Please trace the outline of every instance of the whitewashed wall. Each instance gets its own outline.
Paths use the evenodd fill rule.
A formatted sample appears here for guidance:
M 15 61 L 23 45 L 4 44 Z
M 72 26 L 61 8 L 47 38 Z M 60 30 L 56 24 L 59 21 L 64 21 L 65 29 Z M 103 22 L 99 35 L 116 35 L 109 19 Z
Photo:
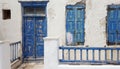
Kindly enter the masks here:
M 107 5 L 114 4 L 120 4 L 120 0 L 86 0 L 86 8 L 85 17 L 86 17 L 85 22 L 85 47 L 86 45 L 93 46 L 105 46 L 106 44 L 106 29 L 105 31 L 106 24 L 106 20 L 105 18 L 107 14 Z M 49 37 L 59 37 L 60 39 L 60 45 L 65 45 L 65 6 L 69 4 L 77 4 L 75 3 L 82 1 L 80 0 L 49 0 L 47 7 L 47 17 L 48 33 L 47 33 Z M 2 0 L 2 3 L 0 3 L 2 9 L 11 9 L 11 19 L 8 20 L 0 20 L 0 40 L 10 40 L 10 42 L 12 42 L 16 41 L 21 40 L 21 26 L 22 22 L 21 15 L 21 7 L 19 2 L 18 4 L 18 0 L 7 0 Z M 19 0 L 20 1 L 41 1 L 39 0 Z M 0 11 L 0 16 L 2 13 L 0 9 Z M 1 16 L 0 18 L 1 19 Z
M 0 21 L 0 40 L 9 40 L 11 42 L 15 42 L 21 40 L 21 21 L 22 23 L 21 18 L 21 7 L 19 3 L 18 4 L 18 0 L 2 0 L 1 5 L 2 9 L 10 9 L 11 11 L 11 19 L 4 20 L 1 18 L 0 19 L 1 19 L 3 20 L 1 20 Z M 1 15 L 2 15 L 2 11 L 1 9 L 0 11 L 1 11 L 0 14 Z
M 59 58 L 59 56 L 57 56 L 61 53 L 57 51 L 60 51 L 58 50 L 59 44 L 59 39 L 55 37 L 50 38 L 52 37 L 50 37 L 46 37 L 48 38 L 44 38 L 44 42 L 45 40 L 44 45 L 45 45 L 44 48 L 45 46 L 44 55 L 44 69 L 88 69 L 89 66 L 89 69 L 112 69 L 116 68 L 114 69 L 119 69 L 120 67 L 119 65 L 71 65 L 73 64 L 69 65 L 65 64 L 60 64 L 58 60 Z
M 85 19 L 86 17 L 85 22 L 85 47 L 86 45 L 93 46 L 105 46 L 106 44 L 106 23 L 107 9 L 107 5 L 114 4 L 120 4 L 120 0 L 86 0 L 86 6 Z M 60 37 L 60 45 L 65 45 L 65 6 L 70 4 L 74 5 L 72 4 L 77 4 L 75 3 L 82 1 L 80 0 L 49 0 L 50 2 L 49 1 L 47 9 L 48 19 L 48 36 L 52 36 L 52 37 L 56 36 Z
M 4 41 L 0 41 L 0 69 L 11 69 L 10 64 L 10 52 L 9 54 L 10 50 L 9 42 Z

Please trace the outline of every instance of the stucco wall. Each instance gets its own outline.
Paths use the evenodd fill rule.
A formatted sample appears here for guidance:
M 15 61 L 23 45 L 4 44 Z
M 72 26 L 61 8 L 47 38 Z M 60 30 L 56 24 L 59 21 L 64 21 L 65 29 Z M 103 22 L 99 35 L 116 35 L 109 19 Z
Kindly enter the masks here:
M 120 4 L 120 0 L 86 0 L 82 0 L 85 1 L 86 6 L 85 13 L 85 47 L 86 45 L 93 46 L 105 46 L 106 44 L 106 21 L 107 9 L 107 5 L 114 4 Z M 53 37 L 59 37 L 60 39 L 60 45 L 65 45 L 65 22 L 66 24 L 65 17 L 65 6 L 69 4 L 76 4 L 77 2 L 81 2 L 81 0 L 49 0 L 47 7 L 47 23 L 48 29 L 47 27 L 48 32 L 48 36 Z M 21 25 L 22 21 L 21 16 L 21 7 L 19 2 L 18 4 L 18 0 L 2 0 L 2 3 L 0 5 L 5 9 L 10 9 L 11 11 L 11 19 L 7 20 L 0 20 L 0 39 L 3 40 L 10 40 L 12 42 L 16 41 L 21 40 Z M 30 1 L 34 1 L 35 0 L 28 0 Z M 36 1 L 40 1 L 38 0 L 37 0 Z M 1 15 L 1 10 L 0 13 Z M 25 1 L 27 0 L 24 0 Z
M 21 18 L 21 7 L 19 3 L 18 4 L 18 0 L 2 0 L 1 7 L 3 9 L 10 9 L 11 11 L 11 19 L 3 20 L 1 16 L 0 20 L 1 19 L 0 23 L 1 21 L 0 26 L 0 40 L 9 40 L 11 42 L 15 42 L 21 40 L 21 21 L 22 23 Z M 1 9 L 0 15 L 2 15 L 2 11 Z
M 85 1 L 86 6 L 85 13 L 85 47 L 86 45 L 93 46 L 105 46 L 106 44 L 106 23 L 107 9 L 107 5 L 114 4 L 120 4 L 120 0 L 86 0 L 82 0 Z M 48 36 L 52 36 L 52 37 L 56 36 L 60 37 L 60 45 L 65 45 L 65 6 L 71 4 L 73 4 L 71 5 L 78 3 L 76 2 L 81 2 L 81 0 L 56 0 L 58 1 L 54 0 L 48 0 L 51 2 L 49 2 L 47 7 L 48 23 Z
M 10 52 L 9 54 L 10 50 L 9 42 L 5 41 L 0 41 L 0 69 L 11 69 L 10 66 Z

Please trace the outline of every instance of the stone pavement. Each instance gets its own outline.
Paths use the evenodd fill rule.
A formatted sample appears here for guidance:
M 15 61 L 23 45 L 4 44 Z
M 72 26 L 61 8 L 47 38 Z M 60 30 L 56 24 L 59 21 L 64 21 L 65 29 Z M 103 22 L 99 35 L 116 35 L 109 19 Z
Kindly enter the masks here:
M 43 62 L 37 63 L 39 62 L 35 63 L 37 62 L 26 62 L 28 63 L 24 63 L 18 68 L 16 69 L 44 69 L 44 65 Z

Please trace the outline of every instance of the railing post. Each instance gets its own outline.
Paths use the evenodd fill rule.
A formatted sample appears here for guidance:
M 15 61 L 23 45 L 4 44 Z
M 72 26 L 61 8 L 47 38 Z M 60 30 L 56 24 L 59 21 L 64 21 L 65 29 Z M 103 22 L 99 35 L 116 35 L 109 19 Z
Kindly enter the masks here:
M 47 37 L 45 38 L 44 39 L 44 69 L 56 69 L 58 65 L 59 62 L 58 57 L 58 50 L 59 44 L 57 43 L 59 43 L 57 38 L 51 38 Z
M 6 41 L 4 42 L 0 42 L 0 69 L 11 69 L 10 64 L 10 47 L 8 42 Z

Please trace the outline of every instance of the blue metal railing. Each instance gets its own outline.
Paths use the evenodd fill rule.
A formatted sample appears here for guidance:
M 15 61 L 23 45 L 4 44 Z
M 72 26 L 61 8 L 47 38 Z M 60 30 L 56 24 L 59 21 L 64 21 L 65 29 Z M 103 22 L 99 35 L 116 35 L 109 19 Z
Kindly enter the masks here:
M 17 41 L 19 42 L 10 43 L 10 59 L 11 63 L 18 59 L 20 59 L 20 53 L 21 45 L 21 41 Z
M 119 53 L 120 55 L 119 51 L 120 53 L 120 48 L 115 48 L 101 47 L 74 47 L 76 46 L 72 47 L 68 46 L 62 46 L 64 47 L 59 47 L 59 56 L 61 56 L 61 58 L 59 58 L 59 62 L 68 62 L 69 63 L 70 62 L 75 63 L 73 62 L 77 63 L 76 62 L 80 63 L 83 62 L 81 63 L 85 62 L 93 64 L 96 63 L 112 64 L 120 64 L 120 57 Z

